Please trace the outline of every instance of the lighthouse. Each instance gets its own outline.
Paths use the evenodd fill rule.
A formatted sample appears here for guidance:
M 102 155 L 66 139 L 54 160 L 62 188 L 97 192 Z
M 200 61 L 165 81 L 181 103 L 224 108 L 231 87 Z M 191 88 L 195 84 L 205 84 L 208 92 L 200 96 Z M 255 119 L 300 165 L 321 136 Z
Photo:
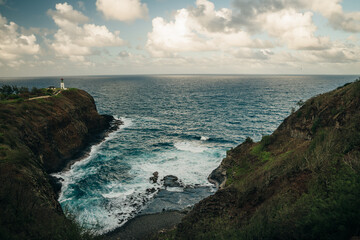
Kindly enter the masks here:
M 60 86 L 61 90 L 66 90 L 64 83 L 64 79 L 62 78 L 61 77 L 61 82 Z

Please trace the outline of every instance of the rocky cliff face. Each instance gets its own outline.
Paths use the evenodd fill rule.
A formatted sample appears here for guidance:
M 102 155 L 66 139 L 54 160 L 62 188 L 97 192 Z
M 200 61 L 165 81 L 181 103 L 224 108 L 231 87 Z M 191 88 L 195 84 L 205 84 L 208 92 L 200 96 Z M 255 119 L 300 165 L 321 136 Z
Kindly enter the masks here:
M 174 239 L 349 239 L 360 234 L 360 93 L 360 80 L 308 100 L 301 108 L 286 119 L 272 135 L 263 137 L 262 141 L 255 143 L 249 139 L 228 153 L 218 169 L 213 172 L 209 179 L 224 185 L 217 193 L 198 203 L 175 230 L 159 237 Z
M 61 170 L 69 160 L 85 149 L 90 143 L 98 138 L 110 127 L 110 122 L 114 119 L 110 116 L 101 116 L 97 112 L 94 100 L 89 94 L 84 91 L 75 89 L 64 91 L 59 95 L 48 98 L 29 101 L 9 103 L 0 103 L 0 222 L 0 239 L 66 239 L 80 235 L 79 229 L 65 218 L 61 208 L 56 199 L 56 195 L 50 184 L 50 179 L 48 173 Z

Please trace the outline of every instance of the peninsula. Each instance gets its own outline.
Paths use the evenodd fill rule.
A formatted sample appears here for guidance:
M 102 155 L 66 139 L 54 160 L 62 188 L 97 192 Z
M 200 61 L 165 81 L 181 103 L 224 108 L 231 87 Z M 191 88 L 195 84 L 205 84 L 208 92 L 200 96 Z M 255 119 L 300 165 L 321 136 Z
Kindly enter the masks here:
M 49 174 L 63 169 L 69 161 L 79 154 L 93 142 L 101 140 L 106 132 L 111 126 L 114 117 L 103 115 L 99 115 L 93 98 L 83 90 L 74 89 L 62 90 L 59 94 L 45 98 L 39 98 L 29 101 L 8 101 L 0 103 L 0 239 L 78 239 L 82 238 L 81 228 L 72 221 L 66 218 L 57 200 L 54 181 Z

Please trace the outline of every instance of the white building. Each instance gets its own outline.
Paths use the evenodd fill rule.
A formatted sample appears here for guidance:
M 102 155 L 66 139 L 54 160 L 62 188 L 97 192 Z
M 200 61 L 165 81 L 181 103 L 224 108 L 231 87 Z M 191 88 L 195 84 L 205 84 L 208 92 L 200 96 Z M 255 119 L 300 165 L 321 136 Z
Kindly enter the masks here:
M 64 79 L 62 78 L 61 77 L 61 82 L 60 86 L 61 90 L 66 90 L 64 83 Z

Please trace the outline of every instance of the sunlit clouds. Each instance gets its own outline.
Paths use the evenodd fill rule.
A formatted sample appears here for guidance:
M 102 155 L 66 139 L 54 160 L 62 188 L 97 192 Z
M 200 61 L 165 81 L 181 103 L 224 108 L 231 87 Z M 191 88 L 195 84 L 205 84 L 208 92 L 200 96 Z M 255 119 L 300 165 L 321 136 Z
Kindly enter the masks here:
M 107 19 L 111 19 L 128 22 L 135 21 L 133 20 L 146 18 L 148 14 L 148 9 L 146 4 L 142 3 L 138 0 L 96 0 L 96 6 L 99 11 L 103 13 L 103 14 Z
M 156 73 L 304 73 L 356 74 L 360 66 L 360 13 L 359 8 L 351 10 L 344 8 L 344 0 L 294 0 L 290 1 L 278 0 L 232 0 L 230 5 L 218 0 L 197 0 L 184 2 L 183 7 L 168 8 L 173 4 L 172 0 L 99 0 L 92 2 L 70 0 L 69 2 L 60 2 L 44 10 L 43 14 L 51 23 L 48 28 L 39 28 L 36 24 L 24 27 L 14 19 L 9 18 L 3 10 L 7 7 L 9 1 L 0 1 L 0 73 L 9 75 L 22 74 L 45 75 L 64 71 L 68 74 L 133 74 Z M 358 0 L 347 0 L 355 6 Z M 176 6 L 182 6 L 178 1 Z
M 59 28 L 55 34 L 53 43 L 51 45 L 57 56 L 67 57 L 72 61 L 85 61 L 85 56 L 93 54 L 92 48 L 97 47 L 116 46 L 120 46 L 124 44 L 124 42 L 119 36 L 119 32 L 111 33 L 106 26 L 101 26 L 86 23 L 89 19 L 81 13 L 73 9 L 71 5 L 65 4 L 56 4 L 56 11 L 49 10 L 48 14 L 52 17 L 54 21 Z
M 16 23 L 12 22 L 8 22 L 8 20 L 0 15 L 0 62 L 1 66 L 14 67 L 21 65 L 23 62 L 23 58 L 30 55 L 35 55 L 40 51 L 40 46 L 36 42 L 36 38 L 34 34 L 26 35 L 19 33 L 19 27 Z

